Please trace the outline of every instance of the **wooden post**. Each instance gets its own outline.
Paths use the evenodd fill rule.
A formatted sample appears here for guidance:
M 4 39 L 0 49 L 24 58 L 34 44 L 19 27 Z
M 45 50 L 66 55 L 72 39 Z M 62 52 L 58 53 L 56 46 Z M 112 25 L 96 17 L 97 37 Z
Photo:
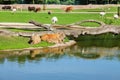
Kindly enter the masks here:
M 120 16 L 120 7 L 118 7 L 117 12 L 118 16 Z
M 46 1 L 48 0 L 43 0 L 43 10 L 46 10 Z
M 35 2 L 36 1 L 32 0 L 32 4 L 35 4 Z

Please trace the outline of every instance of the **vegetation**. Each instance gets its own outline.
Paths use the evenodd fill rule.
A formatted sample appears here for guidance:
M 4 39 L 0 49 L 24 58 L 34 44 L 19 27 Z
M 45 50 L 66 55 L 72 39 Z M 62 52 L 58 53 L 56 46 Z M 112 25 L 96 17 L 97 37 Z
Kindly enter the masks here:
M 52 17 L 55 16 L 59 19 L 58 20 L 57 24 L 66 25 L 66 24 L 70 24 L 84 20 L 86 20 L 91 19 L 105 22 L 106 24 L 119 25 L 120 25 L 120 20 L 118 19 L 114 19 L 113 15 L 115 14 L 113 13 L 108 13 L 104 16 L 102 16 L 104 17 L 100 16 L 99 12 L 97 13 L 92 14 L 92 13 L 87 14 L 83 13 L 85 14 L 79 13 L 54 13 L 54 10 L 53 13 L 50 15 L 48 15 L 47 12 L 41 13 L 42 12 L 37 13 L 31 12 L 25 12 L 27 11 L 19 12 L 19 11 L 14 14 L 13 14 L 9 11 L 5 12 L 0 12 L 0 22 L 18 22 L 27 23 L 31 20 L 34 20 L 41 23 L 51 24 L 52 23 L 51 20 Z M 109 23 L 110 19 L 112 22 L 113 23 Z M 112 8 L 112 12 L 113 11 L 115 11 L 115 7 L 114 10 Z
M 93 22 L 87 22 L 80 24 L 80 26 L 89 27 L 99 27 L 100 25 L 100 24 Z
M 22 4 L 73 4 L 77 1 L 73 0 L 0 0 L 0 3 L 7 4 L 21 3 Z
M 118 34 L 119 35 L 110 33 L 104 33 L 106 34 L 94 35 L 85 35 L 87 36 L 82 35 L 78 38 L 75 40 L 79 42 L 78 43 L 81 45 L 79 46 L 86 47 L 90 47 L 92 44 L 92 46 L 101 47 L 114 47 L 119 46 L 120 48 L 120 41 L 119 43 L 120 35 Z
M 105 22 L 106 24 L 119 25 L 120 25 L 120 20 L 118 19 L 114 19 L 113 17 L 113 13 L 107 13 L 104 17 L 100 16 L 99 11 L 98 13 L 90 14 L 92 13 L 88 14 L 76 13 L 54 13 L 54 10 L 53 8 L 53 13 L 50 15 L 47 14 L 47 12 L 42 13 L 42 12 L 37 13 L 25 11 L 21 12 L 18 11 L 14 14 L 13 15 L 10 11 L 6 11 L 0 12 L 0 22 L 16 22 L 27 23 L 31 20 L 34 20 L 38 22 L 46 24 L 50 24 L 52 23 L 51 20 L 52 17 L 55 16 L 58 18 L 58 22 L 55 24 L 65 25 L 74 23 L 84 20 L 92 19 Z M 36 47 L 42 47 L 40 46 L 46 47 L 44 46 L 54 45 L 52 44 L 51 44 L 44 42 L 41 43 L 36 45 L 32 45 L 28 44 L 28 40 L 29 40 L 28 38 L 18 37 L 10 37 L 0 36 L 0 46 L 3 46 L 1 47 L 0 48 L 0 50 L 5 49 L 14 49 L 19 48 L 17 49 L 21 48 Z M 12 28 L 9 30 L 21 32 L 22 31 L 41 31 L 39 30 L 34 30 L 20 29 L 16 29 Z M 89 26 L 94 27 L 99 26 L 98 24 L 90 23 L 85 23 L 81 25 L 84 26 Z M 115 12 L 116 10 L 115 6 L 114 8 L 113 6 L 109 11 Z M 91 9 L 91 11 L 99 10 L 98 11 L 101 9 Z M 84 12 L 88 12 L 88 10 L 84 9 L 86 10 L 80 10 Z M 55 12 L 57 11 L 58 12 L 63 12 L 59 10 L 56 10 Z M 66 38 L 65 41 L 66 41 L 70 40 Z M 106 9 L 105 9 L 106 11 L 108 10 Z M 78 11 L 80 11 L 79 9 Z
M 0 0 L 0 3 L 5 4 L 12 4 L 16 3 L 23 4 L 119 4 L 120 2 L 120 0 Z
M 26 48 L 30 48 L 31 46 L 31 48 L 35 47 L 33 48 L 38 47 L 45 47 L 53 45 L 53 44 L 42 41 L 41 43 L 33 45 L 32 44 L 28 44 L 29 38 L 21 37 L 15 37 L 11 36 L 13 37 L 9 36 L 0 36 L 0 50 L 9 49 L 17 49 Z
M 21 37 L 9 36 L 5 35 L 7 36 L 1 36 L 0 34 L 0 50 L 11 49 L 17 49 L 30 48 L 35 48 L 42 47 L 46 47 L 54 45 L 53 43 L 49 43 L 44 41 L 42 41 L 38 44 L 29 44 L 28 42 L 30 39 L 26 37 Z M 64 42 L 68 42 L 70 40 L 66 37 L 64 40 Z

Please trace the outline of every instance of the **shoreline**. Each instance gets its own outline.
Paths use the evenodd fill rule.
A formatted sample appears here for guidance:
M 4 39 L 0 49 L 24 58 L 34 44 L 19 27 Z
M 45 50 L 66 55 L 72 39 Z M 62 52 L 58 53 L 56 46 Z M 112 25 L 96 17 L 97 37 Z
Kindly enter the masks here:
M 63 47 L 68 47 L 76 44 L 76 41 L 72 40 L 69 40 L 69 42 L 67 42 L 60 44 L 56 44 L 51 46 L 45 47 L 32 47 L 19 49 L 12 49 L 0 50 L 0 52 L 5 51 L 11 51 L 24 50 L 32 50 L 37 49 L 50 48 Z

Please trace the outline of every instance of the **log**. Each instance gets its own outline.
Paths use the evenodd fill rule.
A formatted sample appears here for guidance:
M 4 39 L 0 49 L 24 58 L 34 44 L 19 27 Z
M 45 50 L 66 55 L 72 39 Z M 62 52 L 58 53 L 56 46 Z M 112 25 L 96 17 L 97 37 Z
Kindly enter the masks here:
M 49 24 L 45 24 L 39 23 L 35 21 L 31 21 L 33 20 L 29 21 L 29 23 L 34 24 L 34 25 L 45 29 L 49 31 L 52 31 L 56 29 L 52 27 L 53 26 Z
M 31 34 L 35 34 L 33 33 L 41 35 L 44 34 L 49 33 L 62 32 L 69 36 L 69 35 L 73 35 L 74 37 L 78 37 L 80 35 L 87 35 L 85 34 L 93 35 L 97 35 L 107 33 L 120 34 L 120 26 L 108 25 L 106 25 L 102 24 L 105 26 L 95 27 L 97 28 L 85 27 L 79 27 L 81 26 L 74 27 L 77 25 L 71 25 L 73 26 L 67 25 L 69 26 L 65 25 L 67 26 L 57 25 L 51 25 L 43 24 L 33 21 L 28 22 L 32 24 L 33 24 L 41 28 L 43 28 L 47 30 L 48 31 L 33 32 L 14 32 L 6 30 L 2 30 L 1 28 L 0 33 L 1 35 L 6 34 L 17 36 L 22 36 L 29 37 L 33 35 Z M 61 29 L 59 28 L 64 28 L 62 29 Z M 6 27 L 5 25 L 4 27 Z M 28 28 L 30 28 L 29 26 Z M 63 29 L 65 28 L 67 29 Z

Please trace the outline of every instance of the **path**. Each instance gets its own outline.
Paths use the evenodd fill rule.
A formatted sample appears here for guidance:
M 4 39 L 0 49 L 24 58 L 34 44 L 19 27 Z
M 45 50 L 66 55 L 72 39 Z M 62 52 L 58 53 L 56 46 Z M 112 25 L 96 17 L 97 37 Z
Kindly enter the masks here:
M 59 13 L 57 14 L 61 13 L 64 14 L 68 13 L 73 14 L 89 14 L 87 13 L 92 14 L 99 14 L 100 12 L 101 11 L 97 12 L 51 12 L 54 13 Z M 15 13 L 31 13 L 28 11 L 24 11 L 20 12 L 22 11 L 18 11 Z M 118 12 L 105 12 L 107 13 L 111 13 L 116 14 Z M 10 11 L 0 11 L 1 12 L 12 12 Z M 46 12 L 36 12 L 39 13 L 48 13 Z M 34 12 L 33 11 L 33 13 L 34 13 Z

